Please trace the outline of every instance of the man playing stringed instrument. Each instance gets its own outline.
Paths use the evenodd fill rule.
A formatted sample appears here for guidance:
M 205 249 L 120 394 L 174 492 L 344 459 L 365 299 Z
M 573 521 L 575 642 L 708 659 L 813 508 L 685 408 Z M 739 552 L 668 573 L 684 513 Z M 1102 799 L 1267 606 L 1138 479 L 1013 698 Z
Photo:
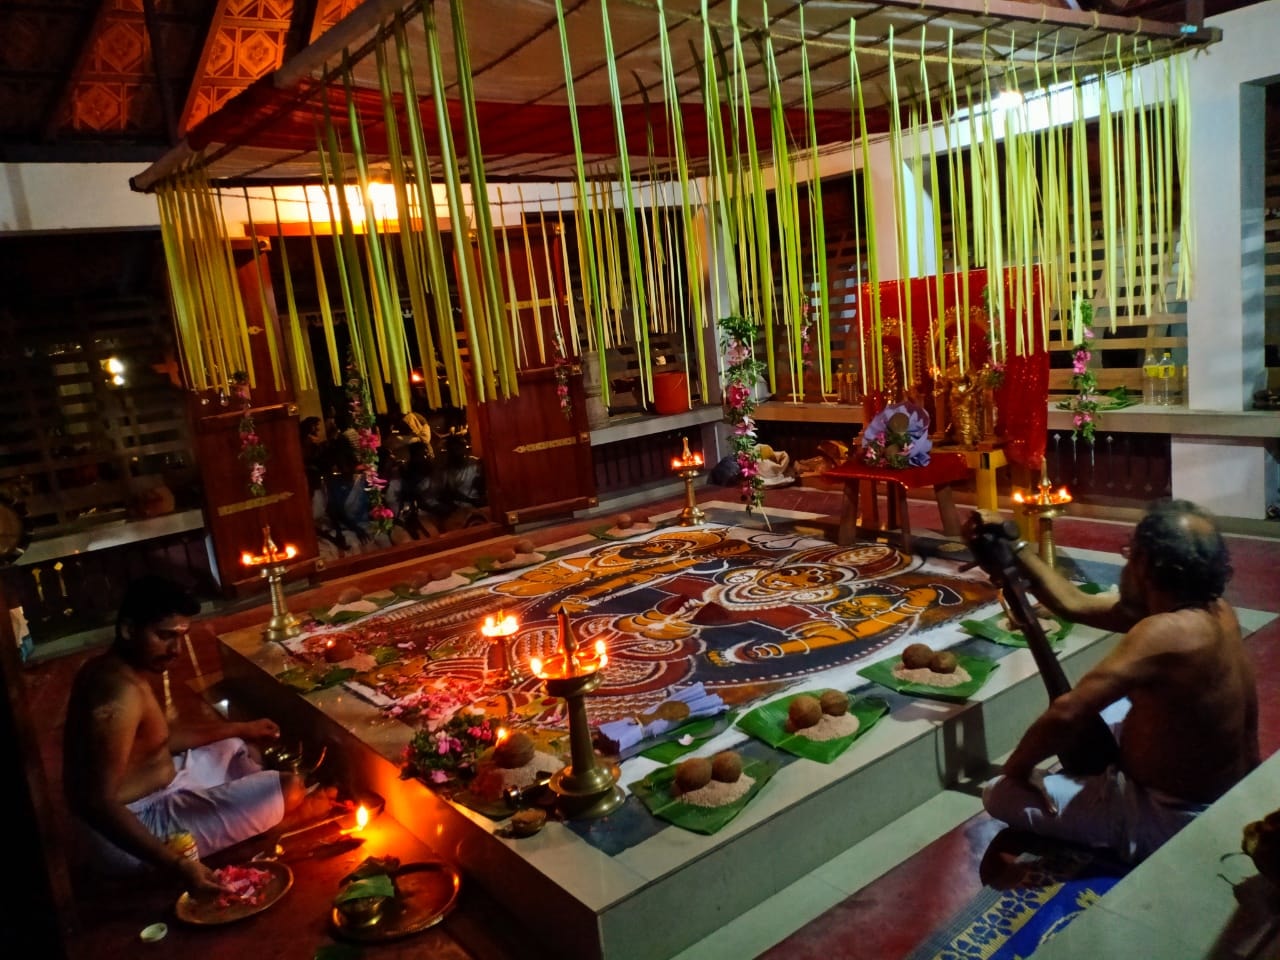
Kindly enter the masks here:
M 1155 503 L 1139 522 L 1128 547 L 1117 593 L 1092 595 L 1080 591 L 1019 542 L 1011 547 L 1016 563 L 999 577 L 1006 588 L 1018 569 L 1029 579 L 1037 597 L 1060 617 L 1105 630 L 1125 633 L 1114 650 L 1034 721 L 1004 765 L 1003 774 L 984 788 L 984 807 L 1010 827 L 1113 851 L 1132 863 L 1145 858 L 1259 763 L 1256 686 L 1235 613 L 1222 596 L 1231 571 L 1227 549 L 1210 513 L 1184 500 Z M 1102 771 L 1039 773 L 1036 766 L 1050 757 L 1071 753 L 1078 734 L 1101 714 L 1118 742 L 1118 753 Z

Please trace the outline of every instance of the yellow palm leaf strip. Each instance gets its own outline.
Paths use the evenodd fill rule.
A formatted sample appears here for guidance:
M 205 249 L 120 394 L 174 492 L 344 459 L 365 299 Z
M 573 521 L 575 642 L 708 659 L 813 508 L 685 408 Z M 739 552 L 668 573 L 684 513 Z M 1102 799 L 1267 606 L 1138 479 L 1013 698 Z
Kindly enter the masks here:
M 970 182 L 969 196 L 972 207 L 972 247 L 971 258 L 974 265 L 986 267 L 987 263 L 986 224 L 986 202 L 983 153 L 984 145 L 978 110 L 974 105 L 972 88 L 966 84 L 966 108 L 970 150 L 969 170 Z
M 701 0 L 703 31 L 703 50 L 708 53 L 702 60 L 702 91 L 707 124 L 708 152 L 711 172 L 708 188 L 712 192 L 708 199 L 709 206 L 718 213 L 719 229 L 710 231 L 715 240 L 715 255 L 711 262 L 716 265 L 723 258 L 728 312 L 735 315 L 742 314 L 743 303 L 739 290 L 737 254 L 733 247 L 728 194 L 729 165 L 725 142 L 719 85 L 714 57 L 709 54 L 714 48 L 708 10 L 708 0 Z M 725 302 L 718 289 L 719 270 L 713 269 L 711 273 L 717 285 L 716 300 L 723 311 Z
M 588 338 L 585 346 L 580 342 L 578 321 L 576 311 L 574 291 L 568 288 L 572 274 L 568 253 L 567 233 L 564 223 L 563 203 L 559 181 L 555 183 L 556 197 L 557 229 L 557 245 L 559 249 L 565 290 L 564 298 L 568 321 L 569 337 L 574 355 L 581 355 L 586 348 L 590 348 L 590 327 L 587 328 Z
M 462 116 L 467 145 L 468 170 L 470 178 L 476 219 L 478 249 L 483 282 L 481 294 L 486 298 L 486 330 L 501 392 L 506 398 L 518 394 L 518 387 L 511 330 L 504 320 L 506 314 L 503 287 L 499 280 L 497 247 L 488 199 L 487 177 L 476 112 L 476 101 L 471 69 L 463 0 L 450 0 L 455 54 L 457 87 L 462 106 Z
M 674 76 L 674 69 L 663 0 L 657 0 L 664 94 L 675 151 L 677 178 L 679 182 L 685 270 L 688 277 L 688 287 L 694 304 L 694 334 L 692 338 L 696 348 L 701 397 L 709 396 L 704 341 L 700 329 L 708 321 L 701 253 L 701 246 L 694 206 L 692 202 L 687 151 L 683 125 L 683 114 Z
M 598 178 L 593 181 L 594 194 L 593 207 L 600 224 L 599 231 L 603 238 L 601 268 L 606 281 L 603 287 L 605 298 L 605 308 L 611 312 L 612 320 L 610 325 L 611 345 L 625 341 L 626 335 L 622 317 L 625 304 L 625 298 L 622 289 L 622 278 L 617 233 L 617 214 L 613 204 L 612 188 L 604 178 Z
M 1164 295 L 1164 283 L 1167 275 L 1165 254 L 1168 237 L 1165 214 L 1167 197 L 1164 173 L 1164 119 L 1168 98 L 1166 82 L 1167 59 L 1156 68 L 1155 92 L 1152 102 L 1150 124 L 1151 175 L 1153 184 L 1154 219 L 1155 267 L 1154 285 L 1156 308 L 1162 312 L 1167 308 Z M 1149 43 L 1147 52 L 1149 60 L 1155 60 Z
M 227 356 L 228 351 L 223 334 L 219 311 L 212 299 L 206 269 L 214 269 L 220 261 L 215 254 L 207 260 L 208 268 L 202 268 L 196 261 L 196 254 L 202 250 L 191 220 L 192 207 L 190 189 L 179 177 L 174 181 L 170 195 L 171 211 L 174 221 L 177 253 L 182 263 L 188 284 L 189 304 L 193 325 L 198 337 L 198 345 L 203 354 L 204 373 L 201 385 L 203 389 L 225 388 L 229 371 Z
M 372 344 L 372 324 L 368 295 L 354 221 L 346 187 L 345 163 L 327 99 L 322 97 L 327 161 L 322 158 L 321 168 L 322 178 L 326 180 L 326 195 L 329 200 L 334 231 L 335 248 L 348 324 L 349 339 L 353 360 L 366 382 L 371 380 L 368 355 Z M 338 217 L 332 217 L 332 207 L 336 202 Z
M 921 84 L 924 94 L 926 133 L 928 145 L 928 168 L 930 184 L 934 257 L 934 295 L 929 317 L 930 326 L 937 331 L 937 354 L 933 359 L 933 366 L 945 366 L 944 338 L 945 290 L 943 237 L 942 232 L 942 202 L 936 145 L 932 98 L 926 65 L 924 33 L 922 29 L 921 44 Z M 953 247 L 955 234 L 954 220 L 952 225 Z
M 736 253 L 737 280 L 741 294 L 741 313 L 759 318 L 756 286 L 754 279 L 756 265 L 750 255 L 747 233 L 746 211 L 744 207 L 742 157 L 740 148 L 743 125 L 739 112 L 744 97 L 749 98 L 745 72 L 729 64 L 718 31 L 710 32 L 711 45 L 703 51 L 709 60 L 714 59 L 719 65 L 718 76 L 723 78 L 723 98 L 728 107 L 729 128 L 723 140 L 725 162 L 720 183 L 728 226 L 725 241 Z M 740 25 L 737 0 L 730 0 L 729 20 L 736 48 L 740 46 Z M 752 127 L 749 107 L 744 119 L 746 128 Z
M 176 213 L 172 202 L 173 188 L 171 182 L 162 182 L 156 189 L 156 199 L 161 230 L 162 246 L 164 253 L 180 357 L 185 382 L 189 389 L 198 390 L 207 389 L 209 381 L 205 342 L 196 320 L 198 314 L 194 304 L 185 261 L 180 249 L 181 239 L 176 223 Z
M 278 196 L 273 185 L 270 192 L 273 205 L 281 265 L 282 278 L 284 283 L 286 296 L 286 306 L 289 319 L 289 336 L 293 362 L 291 369 L 294 375 L 294 388 L 299 393 L 314 388 L 314 380 L 311 371 L 309 346 L 304 338 L 298 313 L 284 233 L 280 217 Z
M 384 216 L 381 223 L 381 236 L 391 304 L 395 307 L 395 312 L 389 317 L 385 326 L 388 336 L 387 349 L 394 378 L 392 388 L 400 409 L 407 412 L 411 407 L 409 361 L 409 350 L 402 309 L 403 298 L 400 292 L 399 273 L 396 261 L 396 243 L 392 237 L 391 222 Z M 410 264 L 405 264 L 406 272 L 413 268 Z
M 332 384 L 336 386 L 342 382 L 341 366 L 338 355 L 332 310 L 330 303 L 324 266 L 315 229 L 315 224 L 308 192 L 309 188 L 304 188 L 304 201 L 318 304 L 330 367 Z
M 809 183 L 812 232 L 811 255 L 814 265 L 814 274 L 818 287 L 817 307 L 818 313 L 817 323 L 818 357 L 821 389 L 828 392 L 831 388 L 831 360 L 832 340 L 830 324 L 830 300 L 822 181 L 819 165 L 819 148 L 813 90 L 808 51 L 808 41 L 802 5 L 800 9 L 801 47 L 810 155 Z
M 863 289 L 862 221 L 864 214 L 863 204 L 859 201 L 860 166 L 858 152 L 858 99 L 854 95 L 850 100 L 850 124 L 851 136 L 849 144 L 850 193 L 851 199 L 851 218 L 854 234 L 855 265 L 854 270 L 854 329 L 858 331 L 859 357 L 858 377 L 862 383 L 866 383 L 866 338 L 861 331 L 863 319 L 860 313 L 859 299 Z M 850 20 L 849 42 L 851 61 L 850 90 L 854 89 L 852 53 L 854 42 L 855 21 Z
M 1176 140 L 1180 205 L 1180 228 L 1179 233 L 1181 247 L 1177 294 L 1179 299 L 1190 297 L 1195 265 L 1195 240 L 1193 216 L 1189 186 L 1191 182 L 1190 150 L 1191 124 L 1188 67 L 1186 55 L 1177 58 L 1177 85 Z
M 245 369 L 252 376 L 252 372 L 241 362 L 243 338 L 247 338 L 247 328 L 243 333 L 239 330 L 236 316 L 230 304 L 230 293 L 224 288 L 228 278 L 234 277 L 228 251 L 220 246 L 208 232 L 210 222 L 203 213 L 201 192 L 194 173 L 189 173 L 182 182 L 180 195 L 187 235 L 190 239 L 188 254 L 200 287 L 201 301 L 207 317 L 206 323 L 218 358 L 214 367 L 212 387 L 224 392 L 235 370 Z
M 1162 65 L 1163 71 L 1163 81 L 1159 100 L 1158 159 L 1157 176 L 1160 217 L 1160 277 L 1158 286 L 1162 308 L 1167 308 L 1166 286 L 1173 263 L 1174 250 L 1173 231 L 1174 184 L 1173 175 L 1173 112 L 1172 108 L 1173 90 L 1172 63 L 1166 58 Z
M 926 191 L 923 159 L 925 154 L 923 139 L 924 133 L 918 106 L 913 103 L 909 113 L 909 125 L 912 132 L 912 154 L 910 167 L 913 193 L 912 205 L 914 214 L 914 228 L 912 232 L 915 250 L 916 272 L 923 276 L 926 268 L 926 249 L 928 238 L 925 226 Z M 933 365 L 937 365 L 933 355 L 936 345 L 934 330 L 933 297 L 927 283 L 925 287 L 927 343 L 929 358 L 915 358 L 909 382 L 915 382 L 916 366 L 928 360 Z M 911 338 L 915 342 L 914 330 Z
M 1006 263 L 1011 264 L 1011 271 L 1002 271 L 1001 276 L 1007 285 L 1012 280 L 1015 341 L 1015 350 L 1021 355 L 1022 312 L 1020 273 L 1020 249 L 1022 216 L 1021 191 L 1023 168 L 1021 152 L 1022 141 L 1017 128 L 1017 114 L 1006 107 L 1003 112 L 1005 169 L 1003 182 L 1004 202 L 1004 250 L 1007 255 Z
M 803 363 L 801 348 L 801 308 L 804 296 L 801 260 L 801 235 L 794 172 L 788 149 L 786 124 L 781 92 L 781 84 L 772 41 L 766 22 L 763 39 L 764 57 L 769 94 L 773 161 L 775 176 L 775 196 L 779 235 L 783 259 L 784 293 L 783 303 L 791 348 L 792 381 L 798 393 L 802 391 Z M 773 358 L 769 357 L 769 365 L 773 367 Z
M 901 331 L 903 387 L 909 389 L 912 382 L 912 350 L 911 297 L 904 295 L 904 288 L 909 288 L 911 274 L 910 263 L 910 228 L 907 219 L 901 120 L 901 106 L 897 79 L 894 26 L 890 24 L 887 43 L 890 93 L 890 143 L 893 172 L 894 219 L 897 250 L 897 283 L 898 315 Z
M 235 364 L 229 372 L 240 370 L 247 372 L 251 386 L 256 386 L 256 372 L 253 368 L 247 319 L 241 294 L 230 236 L 225 221 L 220 191 L 211 191 L 203 174 L 192 174 L 199 178 L 199 188 L 194 192 L 200 209 L 197 215 L 202 222 L 201 230 L 213 250 L 220 248 L 221 260 L 216 255 L 209 257 L 213 264 L 223 263 L 222 269 L 215 266 L 213 277 L 223 308 L 221 313 L 225 331 L 225 342 L 233 346 L 234 354 L 227 358 Z
M 1143 308 L 1145 317 L 1152 316 L 1152 216 L 1151 147 L 1148 128 L 1147 107 L 1140 76 L 1134 70 L 1134 91 L 1137 127 L 1136 151 L 1140 178 L 1140 208 L 1142 242 L 1141 251 Z
M 964 152 L 961 146 L 957 119 L 960 115 L 959 93 L 955 79 L 953 58 L 954 46 L 954 30 L 949 28 L 947 47 L 947 73 L 950 96 L 949 111 L 944 104 L 944 128 L 947 138 L 948 170 L 952 211 L 953 249 L 953 264 L 959 278 L 959 316 L 967 318 L 969 314 L 969 274 L 970 264 L 969 221 Z M 946 353 L 943 349 L 940 356 L 945 363 Z M 945 323 L 940 325 L 945 337 Z M 939 310 L 946 305 L 939 304 Z
M 1004 222 L 999 173 L 997 166 L 997 143 L 993 114 L 989 72 L 983 71 L 983 101 L 987 105 L 983 111 L 983 131 L 985 175 L 989 189 L 987 195 L 988 289 L 993 312 L 990 334 L 993 343 L 1001 342 L 1006 310 L 1005 286 L 1006 282 L 1004 250 Z M 962 371 L 966 362 L 967 350 L 961 349 Z M 1006 177 L 1013 175 L 1006 168 Z
M 1099 92 L 1099 171 L 1103 228 L 1102 255 L 1104 259 L 1103 289 L 1105 298 L 1110 307 L 1113 328 L 1117 307 L 1114 284 L 1116 249 L 1116 210 L 1115 156 L 1110 99 L 1105 69 L 1098 74 Z
M 742 187 L 750 192 L 745 214 L 748 242 L 740 251 L 743 261 L 750 266 L 751 281 L 743 292 L 743 309 L 761 325 L 765 336 L 765 359 L 770 390 L 775 390 L 777 385 L 776 352 L 774 329 L 776 311 L 772 232 L 769 227 L 769 200 L 756 134 L 748 71 L 735 3 L 732 17 L 734 25 L 733 41 L 734 73 L 740 101 L 733 109 L 742 109 L 744 138 L 747 152 L 747 165 L 750 181 Z
M 1095 298 L 1093 282 L 1092 190 L 1089 161 L 1088 138 L 1083 86 L 1077 75 L 1076 64 L 1073 58 L 1071 73 L 1074 104 L 1072 122 L 1072 191 L 1073 213 L 1073 245 L 1076 259 L 1075 270 L 1076 281 L 1074 291 L 1076 297 L 1091 301 Z
M 548 299 L 551 306 L 552 324 L 556 335 L 562 343 L 567 343 L 564 333 L 560 313 L 559 294 L 562 284 L 558 282 L 551 256 L 551 241 L 547 238 L 546 217 L 542 197 L 538 198 L 538 219 L 540 243 L 543 253 L 543 268 L 548 290 Z M 576 343 L 573 352 L 576 356 Z M 519 330 L 513 332 L 518 335 Z
M 656 162 L 652 122 L 650 118 L 651 102 L 642 82 L 637 78 L 640 93 L 645 107 L 646 127 L 646 159 L 648 174 L 647 190 L 649 195 L 649 203 L 641 205 L 640 213 L 642 230 L 648 262 L 645 269 L 646 279 L 654 309 L 653 329 L 666 333 L 671 333 L 672 314 L 667 303 L 666 272 L 663 254 L 661 212 L 662 207 Z
M 876 222 L 874 192 L 870 154 L 870 137 L 866 120 L 865 103 L 857 57 L 856 21 L 851 18 L 849 37 L 850 67 L 857 105 L 862 157 L 863 194 L 867 229 L 867 251 L 868 275 L 866 288 L 862 288 L 871 304 L 871 330 L 872 364 L 868 365 L 865 354 L 862 359 L 862 377 L 868 389 L 880 390 L 884 382 L 882 313 L 880 299 L 877 246 L 874 227 Z
M 468 221 L 460 176 L 447 107 L 446 87 L 441 64 L 440 45 L 433 4 L 425 4 L 422 9 L 431 83 L 431 100 L 434 107 L 446 196 L 455 240 L 455 266 L 458 278 L 458 288 L 472 371 L 472 388 L 478 401 L 483 402 L 496 396 L 497 386 L 487 334 L 488 326 L 484 316 L 484 306 L 467 237 Z M 476 206 L 482 206 L 488 198 L 483 195 L 474 195 Z M 461 405 L 461 396 L 453 398 L 455 404 Z M 457 384 L 460 392 L 464 384 Z
M 422 252 L 419 232 L 416 227 L 406 174 L 407 164 L 400 139 L 399 124 L 392 86 L 391 74 L 386 48 L 390 38 L 385 38 L 375 46 L 380 91 L 383 103 L 383 118 L 387 141 L 389 168 L 397 214 L 397 235 L 412 315 L 412 321 L 418 352 L 418 360 L 424 371 L 423 382 L 428 385 L 437 379 L 427 375 L 436 369 L 437 358 L 429 323 Z M 416 101 L 406 100 L 404 114 L 412 113 L 416 108 Z M 396 274 L 392 269 L 388 274 L 395 286 Z M 407 400 L 409 387 L 406 374 L 404 389 Z M 388 252 L 388 263 L 393 260 Z
M 601 367 L 603 371 L 603 353 L 607 343 L 600 297 L 600 277 L 597 271 L 596 242 L 591 223 L 586 211 L 588 193 L 578 120 L 568 37 L 562 0 L 555 1 L 565 79 L 565 90 L 574 146 L 577 193 L 577 224 L 580 271 L 583 283 L 584 309 L 587 314 L 589 342 L 601 353 Z M 608 376 L 602 376 L 602 397 L 605 404 L 609 402 Z
M 644 298 L 636 295 L 643 278 L 628 146 L 622 110 L 622 102 L 607 1 L 601 0 L 600 4 L 605 55 L 614 119 L 623 205 L 625 234 L 632 299 L 633 323 L 641 367 L 641 380 L 647 397 L 652 397 L 652 362 L 649 340 L 648 308 Z
M 422 254 L 436 333 L 436 340 L 448 383 L 456 385 L 460 395 L 464 381 L 462 362 L 454 326 L 448 279 L 431 178 L 430 155 L 424 133 L 415 78 L 412 69 L 412 58 L 403 20 L 398 17 L 394 24 L 401 88 L 406 107 L 404 113 L 413 161 L 413 183 L 420 213 Z M 433 360 L 428 360 L 432 365 L 423 373 L 429 403 L 437 408 L 443 404 L 438 377 L 427 371 L 435 369 Z
M 534 324 L 540 364 L 547 364 L 547 352 L 545 342 L 541 292 L 534 263 L 531 237 L 529 231 L 528 216 L 524 213 L 527 209 L 522 187 L 517 183 L 517 194 L 521 216 L 521 227 L 532 307 L 535 320 Z M 516 295 L 512 289 L 512 296 Z
M 498 206 L 503 212 L 503 225 L 500 229 L 508 295 L 508 308 L 509 320 L 514 332 L 518 357 L 522 359 L 522 365 L 528 365 L 528 353 L 524 342 L 518 317 L 520 307 L 509 240 L 510 228 L 505 225 L 505 198 L 502 191 L 499 187 L 496 193 Z
M 389 276 L 372 195 L 367 155 L 364 148 L 362 122 L 356 102 L 349 58 L 344 54 L 342 81 L 346 101 L 351 151 L 364 214 L 365 234 L 365 257 L 370 280 L 375 336 L 379 369 L 366 379 L 371 392 L 374 406 L 378 413 L 386 412 L 386 398 L 382 383 L 390 382 L 403 409 L 408 409 L 408 379 L 402 348 L 404 330 L 399 303 L 392 298 Z
M 1123 182 L 1124 187 L 1123 204 L 1125 299 L 1127 323 L 1131 325 L 1134 321 L 1135 286 L 1138 282 L 1137 267 L 1138 218 L 1140 214 L 1138 206 L 1138 185 L 1139 181 L 1135 105 L 1134 72 L 1125 66 L 1121 58 L 1119 41 L 1117 43 L 1117 56 L 1122 84 L 1122 118 Z

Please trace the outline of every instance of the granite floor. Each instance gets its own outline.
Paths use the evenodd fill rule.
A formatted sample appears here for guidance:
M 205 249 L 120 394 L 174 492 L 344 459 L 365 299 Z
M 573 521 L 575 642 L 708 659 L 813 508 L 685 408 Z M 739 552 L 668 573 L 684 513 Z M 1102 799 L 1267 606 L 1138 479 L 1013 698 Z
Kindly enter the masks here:
M 909 954 L 976 893 L 1000 862 L 990 845 L 1002 827 L 982 813 L 974 793 L 956 789 L 936 797 L 682 953 L 681 960 L 751 957 L 896 960 Z M 153 956 L 173 956 L 193 952 L 222 956 L 241 951 L 286 958 L 315 956 L 314 938 L 298 936 L 300 930 L 322 931 L 328 912 L 323 866 L 300 865 L 297 889 L 271 914 L 272 922 L 227 926 L 201 940 L 178 936 L 147 949 Z M 394 958 L 412 955 L 503 960 L 540 955 L 503 925 L 498 908 L 477 891 L 465 888 L 457 910 L 425 940 L 369 947 L 371 956 Z M 110 959 L 137 955 L 144 906 L 159 917 L 165 904 L 161 893 L 140 891 L 137 911 L 101 911 L 102 902 L 82 890 L 79 929 L 67 939 L 69 957 Z M 56 793 L 60 763 L 61 717 L 70 680 L 90 650 L 33 663 L 25 672 L 29 711 L 38 718 L 40 748 L 51 789 Z M 1274 571 L 1280 564 L 1280 538 L 1230 537 L 1235 574 L 1227 595 L 1238 607 L 1280 614 L 1280 592 Z M 214 612 L 203 621 L 192 658 L 174 667 L 172 687 L 184 709 L 203 709 L 198 693 L 218 679 L 217 633 L 263 620 L 262 607 Z M 1247 642 L 1257 670 L 1261 708 L 1260 735 L 1264 757 L 1280 750 L 1280 618 L 1256 631 Z M 1061 547 L 1117 552 L 1130 535 L 1128 524 L 1068 517 L 1057 522 L 1057 540 Z M 771 491 L 770 506 L 828 515 L 838 512 L 839 495 L 830 491 L 796 488 Z M 307 607 L 323 604 L 350 584 L 369 590 L 394 582 L 394 571 L 376 570 L 295 595 Z M 599 523 L 597 518 L 521 533 L 539 542 L 550 542 Z M 912 522 L 917 530 L 941 529 L 933 503 L 911 501 Z M 680 505 L 668 500 L 631 510 L 657 512 Z M 474 544 L 463 551 L 468 558 L 481 550 Z

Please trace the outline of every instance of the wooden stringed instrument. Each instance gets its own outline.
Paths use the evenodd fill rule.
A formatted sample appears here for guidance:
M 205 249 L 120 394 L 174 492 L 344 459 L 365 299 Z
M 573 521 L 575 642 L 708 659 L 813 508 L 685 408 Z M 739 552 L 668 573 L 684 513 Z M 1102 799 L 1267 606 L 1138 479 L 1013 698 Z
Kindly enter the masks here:
M 1013 521 L 987 522 L 975 511 L 965 526 L 965 536 L 976 565 L 982 568 L 1000 589 L 1011 621 L 1024 634 L 1051 702 L 1070 691 L 1071 686 L 1027 597 L 1023 575 L 1012 549 L 1019 533 Z M 1065 772 L 1074 776 L 1100 773 L 1119 758 L 1119 748 L 1109 727 L 1101 717 L 1095 714 L 1079 726 L 1070 745 L 1061 749 L 1057 755 Z

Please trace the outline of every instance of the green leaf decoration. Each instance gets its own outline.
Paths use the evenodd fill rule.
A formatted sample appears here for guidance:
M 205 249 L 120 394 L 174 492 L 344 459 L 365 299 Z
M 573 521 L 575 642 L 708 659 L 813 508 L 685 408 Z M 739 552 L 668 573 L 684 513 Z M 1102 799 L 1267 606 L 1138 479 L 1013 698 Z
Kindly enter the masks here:
M 395 897 L 395 888 L 390 876 L 386 874 L 378 874 L 356 880 L 345 885 L 332 902 L 336 904 L 351 900 L 378 897 Z
M 957 654 L 958 663 L 970 674 L 972 679 L 966 683 L 951 687 L 936 687 L 931 685 L 900 681 L 892 672 L 901 661 L 900 655 L 895 655 L 867 666 L 857 671 L 860 676 L 900 693 L 915 696 L 948 701 L 965 701 L 984 685 L 998 664 L 987 658 L 963 654 Z
M 628 785 L 628 789 L 643 802 L 654 815 L 684 829 L 708 835 L 716 833 L 734 819 L 759 792 L 778 769 L 776 765 L 765 761 L 749 760 L 744 763 L 743 774 L 755 780 L 747 793 L 733 803 L 722 807 L 708 808 L 683 802 L 673 793 L 675 766 L 667 766 L 654 771 L 641 780 Z
M 786 728 L 790 703 L 804 691 L 757 706 L 738 720 L 737 727 L 772 746 L 800 757 L 823 763 L 831 763 L 872 727 L 889 709 L 886 701 L 871 697 L 862 697 L 851 700 L 849 712 L 860 721 L 857 730 L 848 736 L 822 741 L 814 740 L 801 734 L 788 732 Z M 806 692 L 816 697 L 822 694 L 820 690 Z
M 375 661 L 379 666 L 395 662 L 402 658 L 404 652 L 397 647 L 381 646 L 373 649 L 372 654 Z

